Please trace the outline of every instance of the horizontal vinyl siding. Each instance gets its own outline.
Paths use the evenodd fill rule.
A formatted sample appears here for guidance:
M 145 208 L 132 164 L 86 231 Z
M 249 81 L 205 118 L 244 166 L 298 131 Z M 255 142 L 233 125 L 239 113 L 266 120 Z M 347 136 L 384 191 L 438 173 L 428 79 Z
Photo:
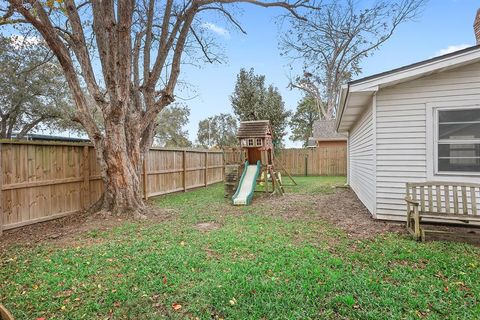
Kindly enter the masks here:
M 374 134 L 373 123 L 372 106 L 367 110 L 363 115 L 349 134 L 349 157 L 350 173 L 349 182 L 351 187 L 370 212 L 373 214 L 375 205 L 375 178 L 373 134 Z
M 427 180 L 427 161 L 434 161 L 434 159 L 427 159 L 426 144 L 426 103 L 468 100 L 476 101 L 480 100 L 480 62 L 454 70 L 440 73 L 381 90 L 377 93 L 376 116 L 377 131 L 376 142 L 376 170 L 377 174 L 376 191 L 376 210 L 377 218 L 391 220 L 405 220 L 405 213 L 406 207 L 404 199 L 406 182 L 422 182 Z

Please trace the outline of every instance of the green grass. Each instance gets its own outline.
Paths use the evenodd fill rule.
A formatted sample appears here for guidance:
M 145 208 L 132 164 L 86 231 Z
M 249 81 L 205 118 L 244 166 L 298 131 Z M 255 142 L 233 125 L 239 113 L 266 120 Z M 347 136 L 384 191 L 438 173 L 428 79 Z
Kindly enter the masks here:
M 276 207 L 260 205 L 258 198 L 248 207 L 232 207 L 223 196 L 223 185 L 216 185 L 209 188 L 157 198 L 154 204 L 163 209 L 171 209 L 172 218 L 160 223 L 146 222 L 127 222 L 109 231 L 93 230 L 83 234 L 71 245 L 60 246 L 46 243 L 32 247 L 14 247 L 0 254 L 0 302 L 8 307 L 18 319 L 34 319 L 42 317 L 49 319 L 182 319 L 186 318 L 267 319 L 480 319 L 480 249 L 469 245 L 445 242 L 418 243 L 402 236 L 389 234 L 366 240 L 349 240 L 342 231 L 318 218 L 292 218 L 287 219 L 271 212 Z M 313 178 L 297 177 L 297 187 L 288 187 L 286 191 L 300 194 L 330 193 L 332 185 L 345 183 L 343 178 Z M 215 221 L 222 227 L 208 232 L 197 231 L 194 224 L 206 221 Z M 176 303 L 183 306 L 176 312 L 171 306 Z M 307 205 L 299 207 L 307 211 L 312 209 Z
M 317 194 L 325 194 L 334 193 L 334 186 L 342 186 L 346 184 L 345 177 L 306 177 L 302 176 L 300 177 L 294 177 L 294 179 L 298 185 L 288 188 L 288 192 L 319 195 Z M 289 185 L 293 184 L 288 176 L 282 176 L 283 183 Z

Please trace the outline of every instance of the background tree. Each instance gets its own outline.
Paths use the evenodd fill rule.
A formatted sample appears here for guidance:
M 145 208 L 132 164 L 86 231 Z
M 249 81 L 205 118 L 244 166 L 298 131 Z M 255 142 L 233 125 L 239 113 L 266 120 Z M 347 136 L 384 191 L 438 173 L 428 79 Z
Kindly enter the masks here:
M 277 88 L 272 85 L 265 86 L 265 75 L 256 75 L 253 68 L 248 71 L 242 68 L 237 76 L 237 79 L 234 91 L 230 97 L 232 106 L 235 114 L 240 121 L 263 120 L 270 120 L 272 127 L 274 138 L 274 144 L 278 147 L 283 145 L 283 139 L 286 134 L 286 129 L 290 112 L 285 110 L 285 106 L 280 93 Z
M 307 147 L 309 137 L 312 137 L 313 131 L 313 126 L 315 121 L 319 119 L 319 114 L 313 97 L 306 95 L 300 100 L 298 104 L 295 112 L 292 116 L 290 121 L 290 125 L 292 133 L 289 140 L 296 141 L 303 141 L 303 147 Z
M 205 148 L 209 148 L 215 146 L 220 148 L 237 146 L 238 142 L 236 137 L 237 127 L 237 122 L 233 115 L 221 113 L 221 114 L 210 117 L 199 122 L 199 127 L 197 137 L 198 142 Z
M 22 139 L 32 130 L 43 126 L 52 129 L 58 129 L 72 124 L 69 118 L 72 114 L 73 108 L 68 89 L 65 85 L 65 80 L 61 68 L 53 57 L 50 51 L 41 40 L 34 38 L 27 38 L 19 36 L 9 37 L 0 36 L 0 138 L 11 138 L 15 132 L 17 138 Z
M 82 124 L 94 146 L 104 184 L 104 191 L 101 208 L 114 213 L 125 214 L 131 212 L 140 216 L 145 207 L 140 184 L 140 171 L 144 155 L 153 142 L 158 114 L 175 100 L 175 89 L 179 78 L 182 61 L 188 58 L 198 60 L 197 51 L 208 62 L 219 60 L 211 51 L 212 43 L 202 28 L 202 14 L 207 12 L 219 14 L 242 30 L 233 13 L 227 9 L 229 4 L 244 2 L 264 7 L 281 7 L 296 15 L 295 8 L 308 6 L 308 0 L 299 0 L 290 5 L 287 1 L 237 0 L 194 0 L 190 1 L 170 0 L 162 1 L 148 0 L 144 1 L 124 0 L 95 0 L 80 2 L 65 0 L 42 1 L 38 0 L 2 0 L 0 4 L 0 24 L 26 24 L 35 28 L 45 40 L 61 65 L 76 106 L 76 119 Z M 87 98 L 92 97 L 103 118 L 103 130 L 96 122 Z M 87 93 L 82 89 L 84 83 Z
M 190 110 L 187 106 L 175 105 L 170 105 L 161 112 L 158 117 L 157 128 L 155 134 L 155 142 L 162 147 L 191 147 L 192 143 L 188 138 L 188 131 L 183 128 L 189 123 Z
M 363 59 L 372 54 L 393 35 L 399 25 L 418 16 L 421 8 L 427 0 L 377 0 L 372 2 L 349 0 L 333 0 L 323 3 L 321 10 L 312 10 L 307 13 L 305 20 L 290 19 L 290 30 L 282 37 L 281 44 L 284 54 L 295 60 L 299 60 L 303 65 L 303 72 L 291 81 L 291 87 L 298 88 L 315 98 L 321 119 L 332 119 L 335 115 L 335 109 L 341 85 L 350 80 L 361 72 L 360 64 Z

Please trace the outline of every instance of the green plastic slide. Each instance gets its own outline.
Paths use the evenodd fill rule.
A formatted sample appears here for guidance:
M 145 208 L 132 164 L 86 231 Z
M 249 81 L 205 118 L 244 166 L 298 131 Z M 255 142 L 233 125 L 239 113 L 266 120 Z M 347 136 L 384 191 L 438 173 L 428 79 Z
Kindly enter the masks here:
M 245 161 L 245 165 L 239 184 L 235 193 L 232 198 L 233 205 L 249 205 L 252 201 L 257 179 L 261 170 L 261 162 L 258 160 L 256 165 L 249 165 L 249 161 Z

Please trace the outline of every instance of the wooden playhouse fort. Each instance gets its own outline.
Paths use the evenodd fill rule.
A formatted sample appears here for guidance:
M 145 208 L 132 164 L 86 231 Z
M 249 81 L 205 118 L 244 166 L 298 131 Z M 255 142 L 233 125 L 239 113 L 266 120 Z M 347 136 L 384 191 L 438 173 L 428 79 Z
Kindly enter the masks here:
M 280 173 L 274 169 L 274 150 L 272 130 L 269 120 L 260 120 L 258 121 L 241 121 L 237 134 L 241 148 L 241 161 L 244 167 L 239 170 L 233 170 L 238 172 L 243 169 L 237 185 L 235 193 L 232 198 L 233 205 L 247 205 L 251 203 L 257 183 L 263 184 L 265 193 L 274 193 L 283 195 L 284 191 Z M 235 174 L 230 175 L 226 174 L 226 179 L 235 179 Z

